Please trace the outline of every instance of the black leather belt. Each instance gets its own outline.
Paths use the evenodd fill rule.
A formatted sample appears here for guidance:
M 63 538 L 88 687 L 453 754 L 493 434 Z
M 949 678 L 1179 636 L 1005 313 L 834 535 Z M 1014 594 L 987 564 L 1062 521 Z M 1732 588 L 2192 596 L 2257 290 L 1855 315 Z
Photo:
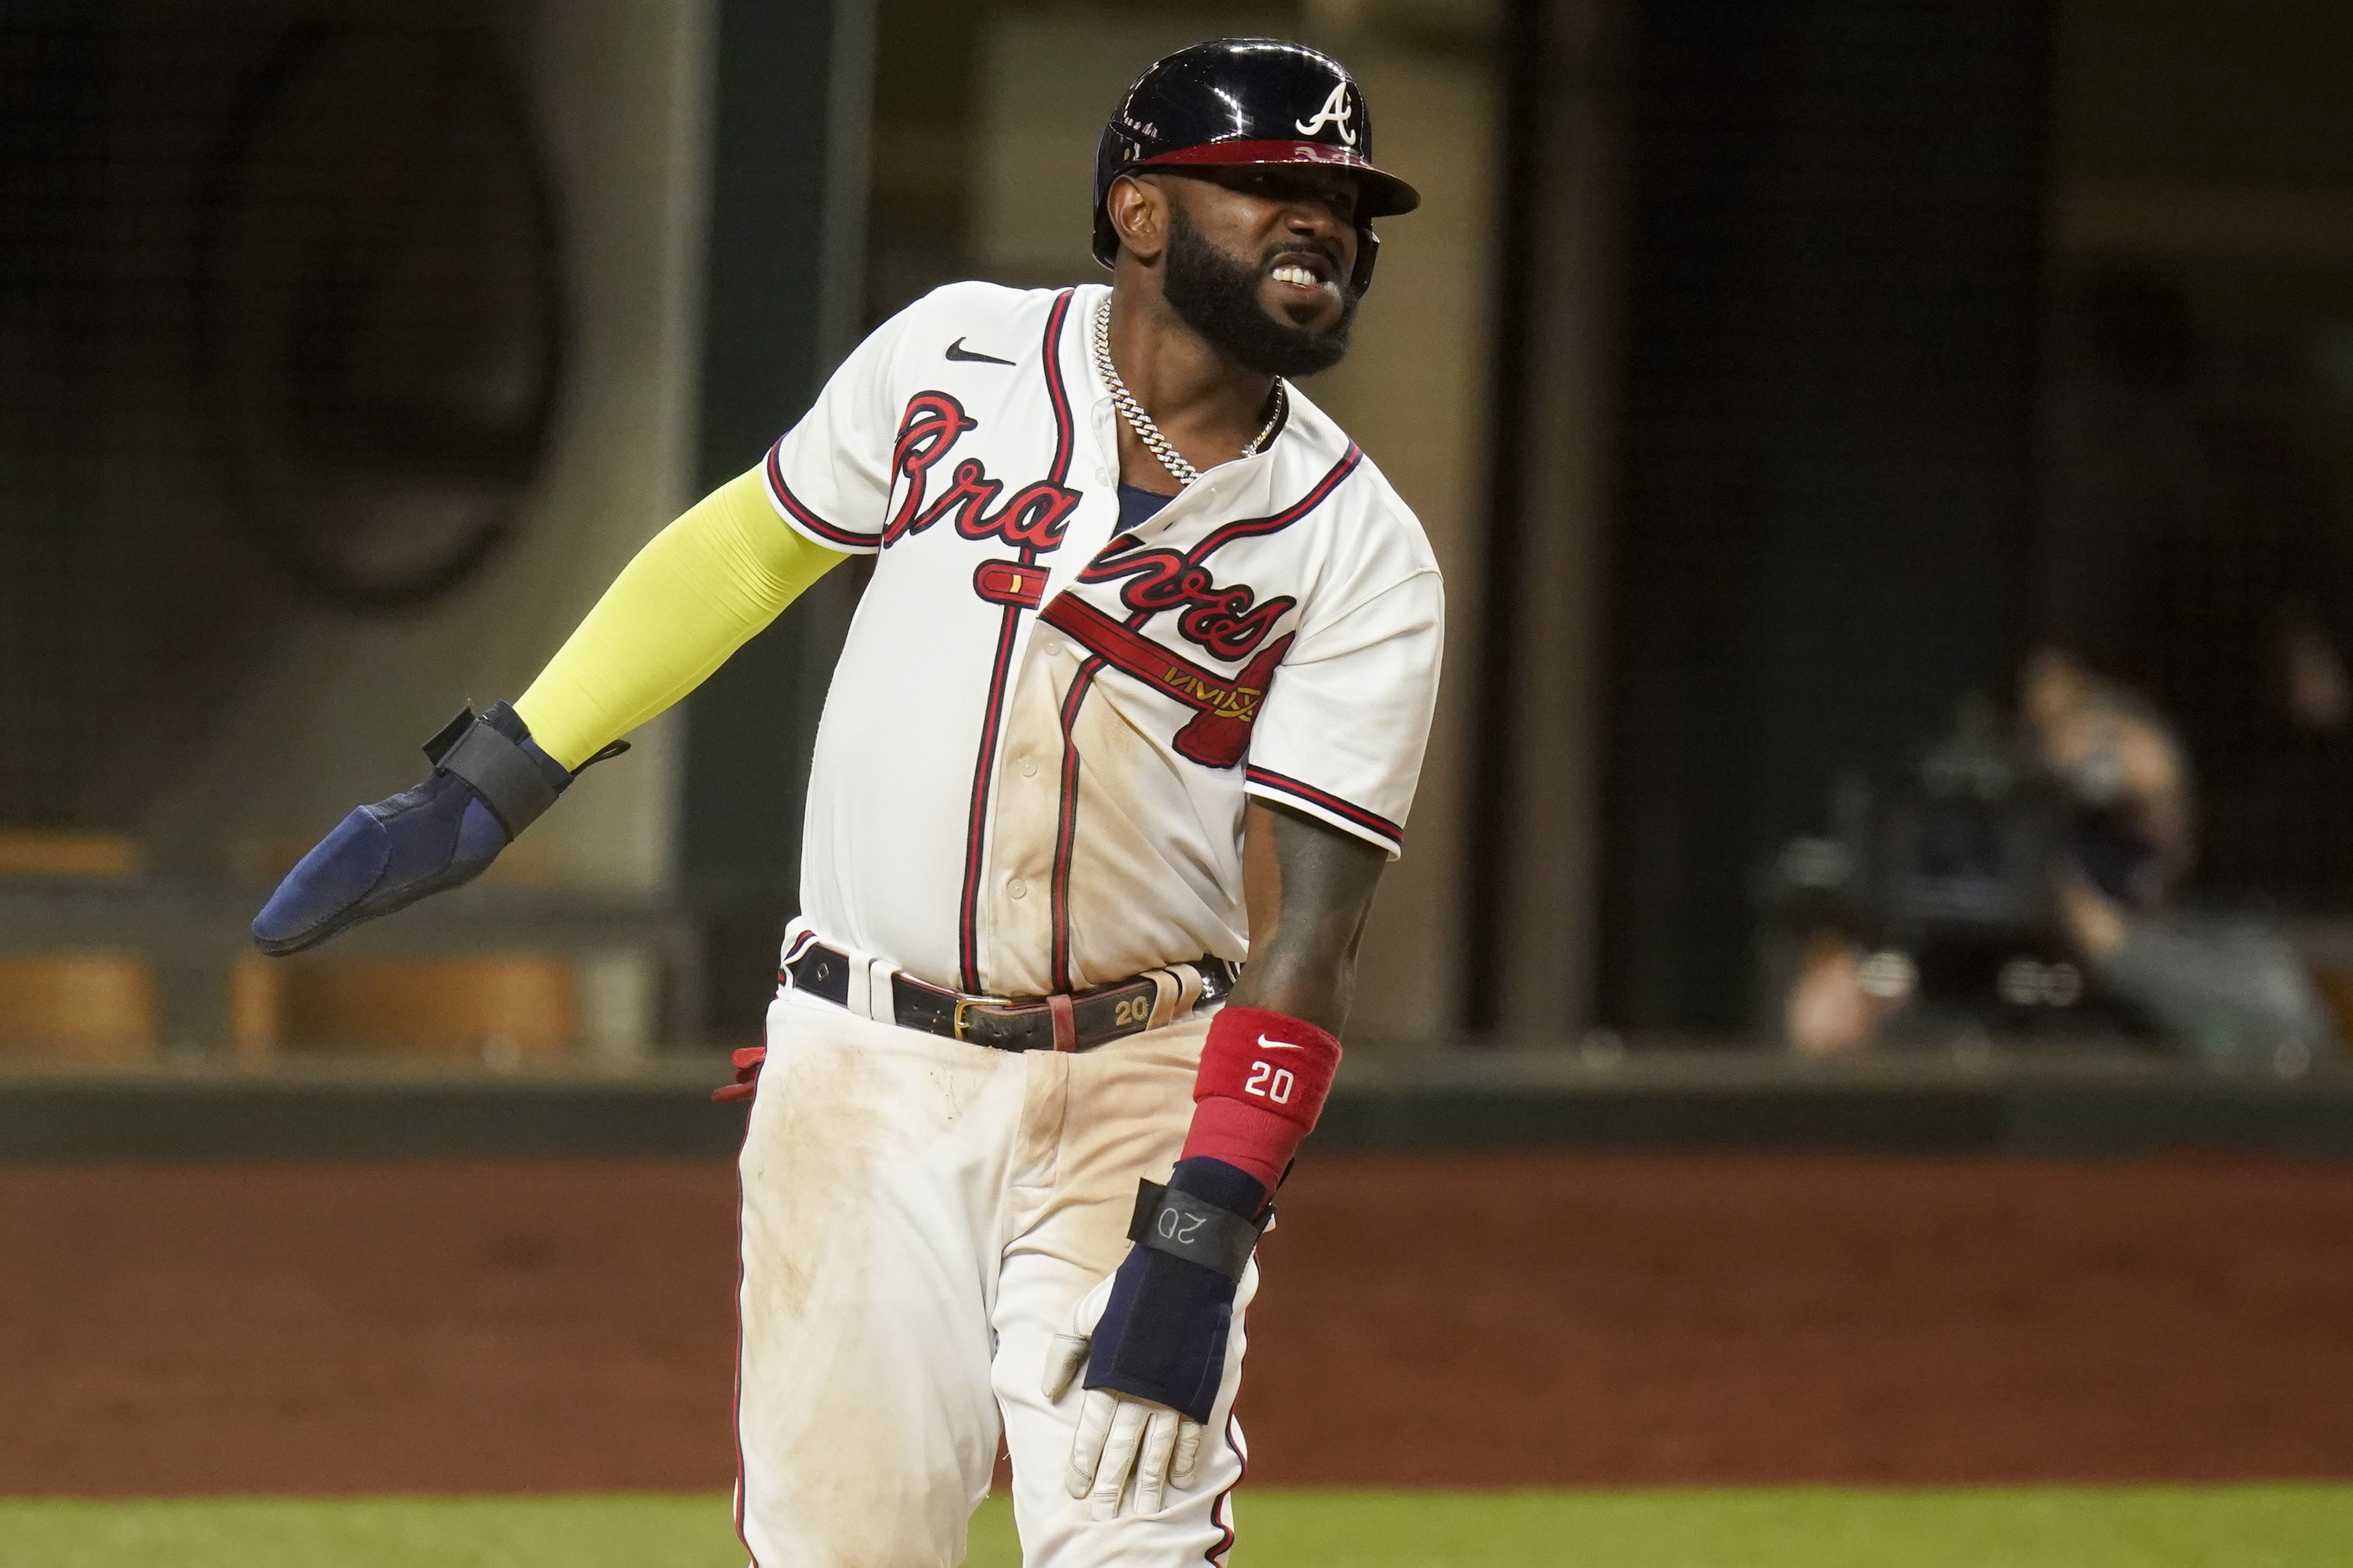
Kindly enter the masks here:
M 1078 993 L 1028 999 L 977 998 L 893 973 L 891 983 L 893 1016 L 897 1025 L 1005 1051 L 1082 1050 L 1150 1027 L 1160 1003 L 1162 982 L 1149 973 Z M 812 940 L 787 960 L 779 977 L 796 988 L 846 1007 L 854 960 L 839 950 Z M 1227 960 L 1208 956 L 1163 973 L 1183 991 L 1181 970 L 1190 969 L 1199 975 L 1194 1007 L 1219 1002 L 1231 989 L 1237 972 Z

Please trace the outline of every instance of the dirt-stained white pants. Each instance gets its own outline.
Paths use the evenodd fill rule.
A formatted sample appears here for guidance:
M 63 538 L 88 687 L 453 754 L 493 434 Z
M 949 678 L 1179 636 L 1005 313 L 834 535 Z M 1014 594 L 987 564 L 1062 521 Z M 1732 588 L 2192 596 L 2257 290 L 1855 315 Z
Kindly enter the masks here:
M 964 1557 L 968 1518 L 987 1491 L 1001 1436 L 1011 1457 L 1015 1513 L 1029 1568 L 1163 1568 L 1224 1561 L 1244 1452 L 1229 1414 L 1243 1356 L 1242 1312 L 1256 1287 L 1255 1263 L 1240 1283 L 1224 1381 L 1192 1485 L 1172 1489 L 1160 1513 L 1096 1521 L 1063 1482 L 1082 1391 L 1049 1405 L 1039 1390 L 1047 1350 L 1080 1298 L 1121 1260 L 1139 1177 L 1166 1180 L 1183 1142 L 1207 1017 L 1198 1016 L 1079 1053 L 1008 1053 L 870 1020 L 787 989 L 768 1013 L 767 1050 L 740 1161 L 742 1263 L 738 1408 L 740 1531 L 757 1568 L 950 1568 Z

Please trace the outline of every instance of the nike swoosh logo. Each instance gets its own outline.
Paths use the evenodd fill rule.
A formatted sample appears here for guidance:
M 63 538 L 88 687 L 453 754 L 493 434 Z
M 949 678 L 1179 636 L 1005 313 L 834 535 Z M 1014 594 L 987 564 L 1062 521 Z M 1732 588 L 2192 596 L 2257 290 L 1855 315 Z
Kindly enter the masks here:
M 965 338 L 960 337 L 944 351 L 944 357 L 949 361 L 985 363 L 1011 366 L 1016 362 L 963 348 Z
M 1303 1047 L 1296 1043 L 1275 1041 L 1261 1034 L 1259 1037 L 1258 1043 L 1261 1047 L 1275 1049 L 1299 1049 Z

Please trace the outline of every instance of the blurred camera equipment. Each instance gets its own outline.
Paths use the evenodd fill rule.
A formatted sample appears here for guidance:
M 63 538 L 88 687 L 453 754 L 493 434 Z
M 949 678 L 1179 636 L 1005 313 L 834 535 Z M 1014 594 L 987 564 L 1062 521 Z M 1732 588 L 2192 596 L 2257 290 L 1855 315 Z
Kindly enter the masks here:
M 1854 980 L 1863 994 L 1902 1019 L 1893 1035 L 1933 1041 L 1973 1037 L 2145 1033 L 2131 1017 L 2100 1002 L 2072 948 L 2054 901 L 2054 874 L 2071 864 L 2110 898 L 2136 907 L 2147 898 L 2156 852 L 2122 816 L 2114 784 L 2094 761 L 2064 773 L 2048 766 L 2032 744 L 2001 725 L 1989 705 L 1970 703 L 1947 735 L 1926 748 L 1894 788 L 1882 794 L 1858 776 L 1842 779 L 1833 792 L 1831 832 L 1792 840 L 1773 861 L 1764 879 L 1763 997 L 1766 1016 L 1778 1019 L 1810 947 L 1827 939 L 1854 943 L 1863 953 Z

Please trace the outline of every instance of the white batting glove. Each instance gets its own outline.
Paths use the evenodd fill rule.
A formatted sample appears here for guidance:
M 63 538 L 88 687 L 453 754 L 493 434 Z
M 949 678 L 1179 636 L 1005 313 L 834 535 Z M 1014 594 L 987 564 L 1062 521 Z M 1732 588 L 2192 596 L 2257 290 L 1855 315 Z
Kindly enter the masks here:
M 1203 1438 L 1202 1425 L 1164 1405 L 1108 1389 L 1086 1390 L 1065 1481 L 1071 1498 L 1088 1500 L 1092 1517 L 1105 1521 L 1117 1517 L 1132 1470 L 1134 1477 L 1132 1511 L 1142 1516 L 1161 1510 L 1168 1486 L 1188 1487 L 1194 1477 Z M 1060 1403 L 1087 1362 L 1092 1336 L 1105 1309 L 1113 1281 L 1108 1276 L 1077 1303 L 1070 1332 L 1057 1335 L 1047 1356 L 1042 1391 L 1050 1402 Z

